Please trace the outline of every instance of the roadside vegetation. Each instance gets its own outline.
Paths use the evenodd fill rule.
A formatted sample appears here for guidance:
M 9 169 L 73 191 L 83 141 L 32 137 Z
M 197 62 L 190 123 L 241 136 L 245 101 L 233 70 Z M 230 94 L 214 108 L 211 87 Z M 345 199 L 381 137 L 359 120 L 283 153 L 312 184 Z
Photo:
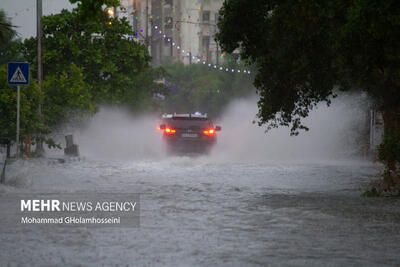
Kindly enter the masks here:
M 63 10 L 58 14 L 44 16 L 42 20 L 43 28 L 42 47 L 43 75 L 42 90 L 39 90 L 37 80 L 37 38 L 33 37 L 22 41 L 17 37 L 17 33 L 4 12 L 0 12 L 1 63 L 0 68 L 0 106 L 1 110 L 0 125 L 0 142 L 10 145 L 15 139 L 16 129 L 16 87 L 7 85 L 7 62 L 14 61 L 25 61 L 30 63 L 30 85 L 21 87 L 21 142 L 28 146 L 38 141 L 38 136 L 50 134 L 53 129 L 66 121 L 72 113 L 93 114 L 100 104 L 123 104 L 134 110 L 141 109 L 152 101 L 152 97 L 153 71 L 150 65 L 150 57 L 145 47 L 129 38 L 133 33 L 127 19 L 109 18 L 102 8 L 103 4 L 118 5 L 118 1 L 71 1 L 78 2 L 78 7 L 71 11 Z M 58 146 L 50 139 L 44 139 L 49 146 Z M 42 114 L 40 118 L 38 111 L 40 103 L 43 103 Z
M 253 77 L 244 73 L 234 73 L 222 71 L 207 67 L 202 64 L 197 64 L 185 65 L 181 63 L 175 63 L 171 64 L 166 64 L 159 67 L 166 73 L 163 75 L 165 84 L 163 93 L 167 96 L 163 104 L 163 112 L 183 112 L 183 113 L 200 111 L 201 113 L 207 112 L 210 117 L 218 117 L 222 110 L 227 105 L 230 100 L 243 97 L 255 92 L 254 86 L 252 85 Z M 224 71 L 227 67 L 230 70 L 238 67 L 237 63 L 233 61 L 222 66 Z
M 42 18 L 43 35 L 42 40 L 42 50 L 43 78 L 41 91 L 39 89 L 37 79 L 37 37 L 22 40 L 18 38 L 17 31 L 4 12 L 0 10 L 0 57 L 0 107 L 1 111 L 0 124 L 0 142 L 9 146 L 15 142 L 16 128 L 16 87 L 7 84 L 7 63 L 14 61 L 30 62 L 30 84 L 21 88 L 21 111 L 20 140 L 30 152 L 30 145 L 43 140 L 51 147 L 59 147 L 50 137 L 39 140 L 39 136 L 48 136 L 61 125 L 77 114 L 89 116 L 95 113 L 100 105 L 123 105 L 134 112 L 184 112 L 200 110 L 216 117 L 230 98 L 242 96 L 251 90 L 251 75 L 238 75 L 219 72 L 201 65 L 166 64 L 156 68 L 150 67 L 151 58 L 146 47 L 132 38 L 135 34 L 126 18 L 112 18 L 107 13 L 105 7 L 119 6 L 119 0 L 87 1 L 70 0 L 78 6 L 71 11 L 65 10 Z M 178 88 L 182 90 L 175 90 L 165 86 L 165 82 Z M 40 104 L 42 104 L 42 117 L 38 112 Z M 231 62 L 225 66 L 230 67 L 237 63 Z
M 398 48 L 400 33 L 400 6 L 397 0 L 380 1 L 376 0 L 352 0 L 303 1 L 291 0 L 287 1 L 265 0 L 261 1 L 227 0 L 220 11 L 219 33 L 217 37 L 223 49 L 228 52 L 240 49 L 242 59 L 248 60 L 256 66 L 257 70 L 254 83 L 260 97 L 258 104 L 259 110 L 258 116 L 260 125 L 266 125 L 270 128 L 281 126 L 289 126 L 293 135 L 297 135 L 300 130 L 308 130 L 307 126 L 301 122 L 320 101 L 328 104 L 335 91 L 364 90 L 374 101 L 374 108 L 383 112 L 384 132 L 383 142 L 379 147 L 378 159 L 387 166 L 379 186 L 374 189 L 378 195 L 385 195 L 387 191 L 398 195 L 400 184 L 400 52 Z
M 104 10 L 105 6 L 111 7 L 120 5 L 118 0 L 69 0 L 78 6 L 71 11 L 63 10 L 59 13 L 43 17 L 43 36 L 42 40 L 43 76 L 42 91 L 37 87 L 37 39 L 33 37 L 23 41 L 18 38 L 17 31 L 4 12 L 0 10 L 0 142 L 10 144 L 15 141 L 16 101 L 16 87 L 7 85 L 7 61 L 25 61 L 31 64 L 31 80 L 29 85 L 21 88 L 21 139 L 28 147 L 42 134 L 47 135 L 76 112 L 90 115 L 95 113 L 100 104 L 123 105 L 134 111 L 179 112 L 198 111 L 207 112 L 212 116 L 217 116 L 230 99 L 244 96 L 255 89 L 259 96 L 258 124 L 270 127 L 289 126 L 293 135 L 309 128 L 301 122 L 319 102 L 325 102 L 329 105 L 337 90 L 348 91 L 365 91 L 374 101 L 374 108 L 383 112 L 384 121 L 384 139 L 378 150 L 378 158 L 386 167 L 382 178 L 367 195 L 387 195 L 400 193 L 400 58 L 398 46 L 400 33 L 400 8 L 397 0 L 309 1 L 287 1 L 265 0 L 261 1 L 227 0 L 220 11 L 219 32 L 217 38 L 223 50 L 229 54 L 239 48 L 242 64 L 247 61 L 255 75 L 233 74 L 196 64 L 185 66 L 180 63 L 166 64 L 154 69 L 150 64 L 151 58 L 146 47 L 130 38 L 134 34 L 127 20 L 109 17 Z M 224 67 L 235 69 L 237 62 L 229 62 Z M 39 104 L 43 104 L 42 117 L 38 115 Z M 51 139 L 47 139 L 48 146 L 57 146 Z

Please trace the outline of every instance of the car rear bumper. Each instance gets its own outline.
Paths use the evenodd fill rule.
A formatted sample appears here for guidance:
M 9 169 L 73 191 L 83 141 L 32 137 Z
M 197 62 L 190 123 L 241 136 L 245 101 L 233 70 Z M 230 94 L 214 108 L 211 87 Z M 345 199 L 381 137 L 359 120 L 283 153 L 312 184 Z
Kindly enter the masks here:
M 169 151 L 190 152 L 205 152 L 210 151 L 213 146 L 214 146 L 216 142 L 216 138 L 195 138 L 191 139 L 189 138 L 173 137 L 169 137 L 165 136 L 164 139 L 167 145 L 167 147 Z

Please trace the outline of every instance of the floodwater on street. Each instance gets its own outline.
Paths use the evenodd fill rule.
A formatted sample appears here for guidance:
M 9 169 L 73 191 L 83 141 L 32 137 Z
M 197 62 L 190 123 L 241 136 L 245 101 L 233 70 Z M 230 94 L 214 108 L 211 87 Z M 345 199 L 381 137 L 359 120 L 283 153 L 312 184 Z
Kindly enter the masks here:
M 101 118 L 108 118 L 108 130 L 98 132 L 101 123 L 95 121 L 76 137 L 81 150 L 81 160 L 62 163 L 41 159 L 20 161 L 7 166 L 7 184 L 0 186 L 0 199 L 13 194 L 36 193 L 93 192 L 140 193 L 140 227 L 84 227 L 1 225 L 0 230 L 0 266 L 27 265 L 31 266 L 54 265 L 78 265 L 87 266 L 110 265 L 161 266 L 197 266 L 324 265 L 336 266 L 349 265 L 400 265 L 400 259 L 400 204 L 398 199 L 364 198 L 360 196 L 372 180 L 379 176 L 383 168 L 370 160 L 351 157 L 352 150 L 328 155 L 324 152 L 340 147 L 336 140 L 344 140 L 343 136 L 335 134 L 334 129 L 347 130 L 343 125 L 332 126 L 331 119 L 344 110 L 340 108 L 326 117 L 323 109 L 310 116 L 318 130 L 292 140 L 278 131 L 267 138 L 266 142 L 257 141 L 265 135 L 263 131 L 248 133 L 241 130 L 253 127 L 233 120 L 221 119 L 222 129 L 218 145 L 210 156 L 164 157 L 157 141 L 152 142 L 148 134 L 144 140 L 137 132 L 138 128 L 147 131 L 153 127 L 154 135 L 158 135 L 153 124 L 146 120 L 134 131 L 127 126 L 127 131 L 131 131 L 133 138 L 121 129 L 118 136 L 105 142 L 120 125 L 113 112 L 100 113 Z M 238 103 L 229 114 L 236 119 L 246 110 L 246 104 Z M 342 122 L 352 124 L 345 115 Z M 143 147 L 156 147 L 149 152 Z M 136 145 L 130 143 L 139 140 Z
M 269 264 L 320 265 L 327 263 L 334 265 L 399 264 L 400 214 L 399 201 L 390 199 L 370 199 L 359 197 L 362 190 L 377 173 L 377 167 L 366 162 L 288 163 L 273 162 L 261 164 L 247 164 L 212 163 L 203 158 L 176 157 L 156 162 L 150 161 L 110 162 L 86 160 L 63 164 L 49 164 L 34 162 L 26 162 L 16 170 L 10 168 L 9 172 L 16 171 L 10 186 L 2 188 L 1 194 L 32 192 L 68 192 L 85 191 L 141 193 L 141 219 L 140 228 L 42 227 L 3 225 L 0 230 L 0 238 L 2 245 L 0 252 L 0 265 L 17 265 L 29 262 L 29 265 L 104 265 L 129 263 L 140 266 L 155 265 L 261 265 Z

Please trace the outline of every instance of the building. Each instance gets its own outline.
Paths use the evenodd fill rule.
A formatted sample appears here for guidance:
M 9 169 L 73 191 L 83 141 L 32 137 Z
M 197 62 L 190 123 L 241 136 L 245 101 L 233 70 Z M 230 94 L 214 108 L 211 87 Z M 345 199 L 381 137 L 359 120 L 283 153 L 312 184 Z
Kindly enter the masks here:
M 116 16 L 126 16 L 131 23 L 133 28 L 137 34 L 136 38 L 141 42 L 147 45 L 153 58 L 153 65 L 158 65 L 165 62 L 180 61 L 189 64 L 195 61 L 196 62 L 204 61 L 216 64 L 220 62 L 220 50 L 214 39 L 215 34 L 217 30 L 218 12 L 224 0 L 121 0 L 121 7 L 116 12 Z

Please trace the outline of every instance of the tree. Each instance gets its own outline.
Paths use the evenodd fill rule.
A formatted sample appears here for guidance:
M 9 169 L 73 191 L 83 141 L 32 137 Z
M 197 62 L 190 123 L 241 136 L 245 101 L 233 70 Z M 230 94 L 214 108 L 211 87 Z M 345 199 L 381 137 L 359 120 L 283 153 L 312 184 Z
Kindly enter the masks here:
M 15 26 L 13 26 L 3 10 L 0 10 L 0 65 L 7 63 L 11 61 L 17 61 L 21 59 L 20 53 L 18 53 L 18 44 L 20 43 L 20 39 L 17 38 L 17 34 L 15 30 Z
M 21 125 L 22 134 L 21 139 L 29 140 L 33 132 L 47 134 L 56 127 L 67 120 L 72 111 L 91 113 L 95 111 L 97 103 L 125 103 L 134 109 L 140 109 L 148 102 L 152 95 L 148 89 L 153 83 L 152 70 L 150 66 L 150 56 L 145 46 L 140 44 L 132 38 L 134 34 L 126 18 L 121 19 L 109 17 L 103 9 L 103 4 L 117 5 L 120 1 L 114 0 L 94 1 L 85 0 L 72 2 L 79 2 L 78 7 L 71 11 L 63 10 L 58 14 L 43 17 L 43 36 L 42 45 L 44 77 L 41 94 L 34 84 L 37 73 L 37 42 L 36 38 L 25 39 L 23 43 L 10 44 L 16 35 L 10 25 L 1 24 L 2 21 L 9 22 L 0 12 L 0 37 L 8 42 L 1 43 L 2 61 L 7 53 L 16 58 L 19 54 L 23 55 L 23 60 L 30 63 L 32 77 L 28 92 L 21 95 L 21 104 L 26 110 L 21 110 Z M 15 133 L 14 111 L 11 107 L 15 106 L 12 88 L 4 84 L 6 89 L 2 92 L 0 102 L 2 116 L 0 133 L 8 140 L 13 140 Z M 37 111 L 38 105 L 44 99 L 43 112 L 43 118 L 39 118 Z M 7 72 L 0 72 L 0 79 L 6 80 Z M 54 145 L 51 139 L 46 139 L 48 145 Z
M 226 0 L 220 12 L 219 31 L 217 38 L 225 51 L 231 52 L 239 47 L 242 58 L 247 59 L 256 65 L 258 72 L 254 80 L 260 97 L 258 104 L 259 110 L 259 124 L 267 124 L 270 128 L 282 125 L 291 127 L 291 134 L 298 134 L 298 129 L 308 129 L 300 122 L 318 102 L 325 101 L 329 104 L 335 89 L 344 90 L 363 90 L 373 97 L 376 107 L 384 112 L 385 134 L 393 138 L 384 138 L 383 150 L 394 147 L 393 140 L 400 140 L 395 137 L 400 130 L 400 51 L 398 47 L 400 35 L 400 3 L 395 0 L 382 1 L 374 0 L 355 0 L 351 1 L 341 0 L 313 0 L 309 1 L 293 0 L 264 0 L 260 1 Z M 398 149 L 389 157 L 380 157 L 389 167 L 391 173 L 395 173 L 396 166 L 400 153 Z
M 104 11 L 98 18 L 98 22 L 89 21 L 83 22 L 80 18 L 81 11 L 78 7 L 72 11 L 62 10 L 60 14 L 45 16 L 43 20 L 43 49 L 44 79 L 49 75 L 62 73 L 72 63 L 83 69 L 83 81 L 90 86 L 90 93 L 93 97 L 93 101 L 97 103 L 125 103 L 133 107 L 138 107 L 142 101 L 150 96 L 146 90 L 152 83 L 152 79 L 149 54 L 146 48 L 131 38 L 134 34 L 126 18 L 109 18 Z M 36 37 L 24 41 L 24 54 L 30 62 L 34 62 L 36 57 Z
M 241 51 L 241 57 L 257 65 L 258 73 L 255 78 L 255 85 L 260 96 L 258 116 L 260 120 L 259 124 L 267 124 L 270 128 L 282 125 L 291 127 L 292 134 L 298 134 L 298 129 L 307 129 L 307 127 L 301 124 L 301 119 L 307 116 L 309 111 L 320 101 L 329 101 L 337 80 L 337 72 L 333 60 L 337 51 L 331 44 L 337 29 L 332 21 L 341 20 L 342 8 L 331 1 L 325 1 L 326 8 L 321 8 L 319 1 L 274 1 L 270 0 L 256 1 L 231 0 L 225 2 L 220 12 L 221 18 L 219 25 L 220 31 L 217 37 L 223 49 L 230 52 L 240 47 Z
M 12 61 L 21 61 L 21 55 L 18 51 L 20 41 L 17 37 L 17 34 L 13 26 L 3 10 L 0 10 L 0 86 L 1 90 L 0 95 L 0 144 L 7 144 L 7 154 L 9 157 L 9 152 L 11 141 L 15 139 L 16 123 L 16 93 L 15 86 L 8 86 L 7 81 L 7 67 L 5 64 Z M 30 100 L 35 101 L 35 90 L 29 86 L 29 91 L 26 95 L 24 91 L 22 94 L 21 102 L 29 102 L 24 108 L 28 108 L 28 113 L 29 113 L 31 105 L 35 103 Z M 23 109 L 21 116 L 32 120 L 32 112 L 28 115 Z M 30 132 L 23 124 L 21 130 Z
M 47 76 L 43 83 L 44 103 L 48 103 L 43 106 L 44 120 L 45 124 L 50 127 L 53 128 L 57 126 L 62 122 L 67 121 L 71 112 L 83 112 L 94 113 L 96 107 L 92 100 L 92 97 L 89 91 L 89 86 L 83 82 L 83 70 L 74 64 L 70 64 L 67 69 L 60 74 L 52 74 Z
M 167 82 L 160 93 L 166 95 L 165 106 L 166 112 L 180 112 L 185 113 L 199 111 L 206 112 L 211 116 L 218 116 L 222 110 L 231 99 L 245 96 L 252 92 L 253 87 L 251 83 L 251 76 L 243 73 L 234 73 L 222 71 L 207 67 L 202 64 L 193 64 L 185 66 L 183 63 L 175 63 L 161 66 L 166 72 L 164 77 Z M 223 66 L 223 69 L 228 68 L 236 68 L 233 63 Z
M 400 53 L 399 49 L 400 37 L 400 2 L 392 0 L 385 1 L 369 0 L 358 0 L 349 6 L 347 20 L 342 32 L 342 37 L 339 42 L 340 48 L 340 63 L 342 67 L 340 74 L 344 81 L 356 87 L 364 89 L 373 97 L 376 108 L 382 111 L 384 120 L 384 131 L 383 142 L 378 148 L 378 158 L 386 164 L 384 176 L 384 182 L 389 188 L 395 185 L 400 185 L 400 79 Z
M 104 5 L 108 7 L 115 7 L 120 5 L 120 1 L 118 0 L 70 0 L 71 4 L 78 3 L 78 7 L 79 15 L 80 20 L 84 22 L 92 21 L 96 21 L 99 18 L 103 16 L 104 12 L 103 7 Z
M 0 138 L 2 142 L 9 145 L 12 140 L 15 140 L 16 134 L 16 124 L 17 102 L 17 90 L 15 85 L 8 85 L 7 80 L 8 77 L 7 72 L 7 65 L 0 65 Z M 42 95 L 38 88 L 37 84 L 35 80 L 31 80 L 29 85 L 21 86 L 20 105 L 20 140 L 23 140 L 39 130 L 44 131 L 45 129 L 44 125 L 40 123 L 39 116 L 37 111 Z

